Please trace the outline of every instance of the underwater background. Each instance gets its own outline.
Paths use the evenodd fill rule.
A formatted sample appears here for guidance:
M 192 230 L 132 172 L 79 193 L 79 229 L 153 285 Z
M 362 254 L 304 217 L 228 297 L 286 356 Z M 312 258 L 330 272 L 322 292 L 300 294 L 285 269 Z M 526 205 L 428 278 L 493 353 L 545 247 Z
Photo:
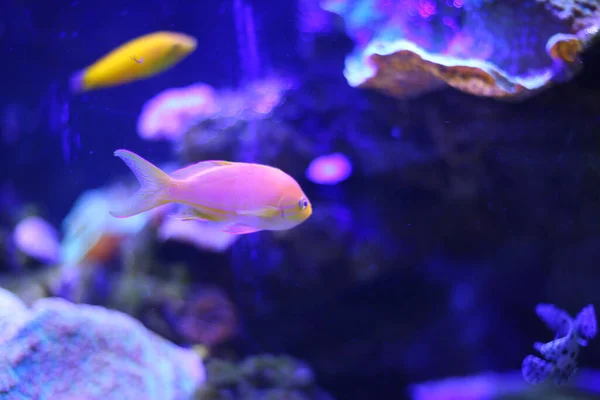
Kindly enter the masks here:
M 600 303 L 600 82 L 600 50 L 597 45 L 600 8 L 599 0 L 163 0 L 81 1 L 4 0 L 0 5 L 0 367 L 0 399 L 341 399 L 600 399 L 600 351 L 594 306 Z M 225 232 L 214 221 L 178 219 L 168 204 L 128 218 L 114 218 L 110 211 L 131 201 L 140 184 L 114 153 L 118 148 L 134 152 L 168 173 L 205 160 L 257 163 L 279 168 L 294 179 L 310 202 L 311 216 L 289 229 Z M 132 39 L 167 30 L 195 38 L 193 49 L 163 71 L 136 78 L 136 68 L 152 68 L 153 55 L 117 53 L 116 68 L 98 67 L 93 88 L 91 67 L 102 57 Z M 256 198 L 275 187 L 266 181 L 243 195 L 215 181 L 223 207 L 239 197 Z M 265 218 L 269 205 L 261 204 L 246 211 Z M 74 89 L 74 79 L 87 75 L 89 87 Z

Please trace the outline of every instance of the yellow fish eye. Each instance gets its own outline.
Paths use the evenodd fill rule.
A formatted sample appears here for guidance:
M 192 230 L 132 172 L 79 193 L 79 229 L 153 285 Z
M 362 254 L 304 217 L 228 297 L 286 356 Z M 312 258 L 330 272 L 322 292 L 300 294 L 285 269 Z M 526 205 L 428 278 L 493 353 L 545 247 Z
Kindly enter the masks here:
M 299 206 L 301 210 L 305 210 L 308 206 L 308 200 L 305 198 L 301 198 L 299 202 Z

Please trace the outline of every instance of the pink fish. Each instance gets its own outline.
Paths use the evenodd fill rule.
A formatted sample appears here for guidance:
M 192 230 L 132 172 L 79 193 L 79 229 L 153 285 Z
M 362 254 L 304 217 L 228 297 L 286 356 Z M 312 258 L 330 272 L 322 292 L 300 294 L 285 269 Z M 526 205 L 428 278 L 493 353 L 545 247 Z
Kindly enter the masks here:
M 265 230 L 286 230 L 294 227 L 309 218 L 312 212 L 311 204 L 297 182 L 289 175 L 277 168 L 258 164 L 221 161 L 204 161 L 178 170 L 169 175 L 135 153 L 123 149 L 115 151 L 115 155 L 123 160 L 139 180 L 141 187 L 135 194 L 127 206 L 119 212 L 111 211 L 111 215 L 120 218 L 130 217 L 169 203 L 178 203 L 185 206 L 184 211 L 175 217 L 185 220 L 196 220 L 210 224 L 222 231 L 233 234 L 245 234 Z

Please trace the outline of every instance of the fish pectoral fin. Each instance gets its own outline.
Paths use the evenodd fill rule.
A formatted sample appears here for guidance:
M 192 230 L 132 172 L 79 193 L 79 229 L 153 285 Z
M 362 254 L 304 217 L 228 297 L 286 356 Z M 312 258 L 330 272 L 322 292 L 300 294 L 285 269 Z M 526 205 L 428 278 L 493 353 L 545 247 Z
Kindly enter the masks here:
M 271 218 L 275 216 L 281 212 L 277 207 L 269 206 L 264 207 L 256 209 L 246 210 L 241 210 L 237 211 L 237 214 L 240 215 L 253 216 L 267 218 Z
M 193 208 L 182 208 L 176 213 L 170 217 L 182 221 L 191 221 L 208 222 L 212 222 L 208 215 L 206 215 L 200 211 Z
M 204 222 L 208 222 L 208 220 L 200 218 L 190 217 L 174 215 L 174 216 L 171 217 L 180 221 L 195 221 Z
M 261 229 L 246 225 L 242 224 L 235 224 L 227 227 L 222 230 L 223 232 L 238 235 L 243 234 L 247 234 L 257 232 L 261 230 Z

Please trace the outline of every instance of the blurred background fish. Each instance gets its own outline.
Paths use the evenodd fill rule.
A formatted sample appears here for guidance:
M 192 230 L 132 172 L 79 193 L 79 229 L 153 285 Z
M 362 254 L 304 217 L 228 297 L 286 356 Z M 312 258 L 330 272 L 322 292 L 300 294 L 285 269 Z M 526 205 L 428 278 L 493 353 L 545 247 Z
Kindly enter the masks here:
M 197 43 L 196 39 L 183 33 L 161 31 L 142 36 L 132 40 L 112 51 L 91 65 L 82 70 L 77 72 L 71 77 L 70 86 L 73 92 L 79 93 L 101 88 L 107 88 L 151 77 L 164 71 L 181 61 L 196 49 Z

